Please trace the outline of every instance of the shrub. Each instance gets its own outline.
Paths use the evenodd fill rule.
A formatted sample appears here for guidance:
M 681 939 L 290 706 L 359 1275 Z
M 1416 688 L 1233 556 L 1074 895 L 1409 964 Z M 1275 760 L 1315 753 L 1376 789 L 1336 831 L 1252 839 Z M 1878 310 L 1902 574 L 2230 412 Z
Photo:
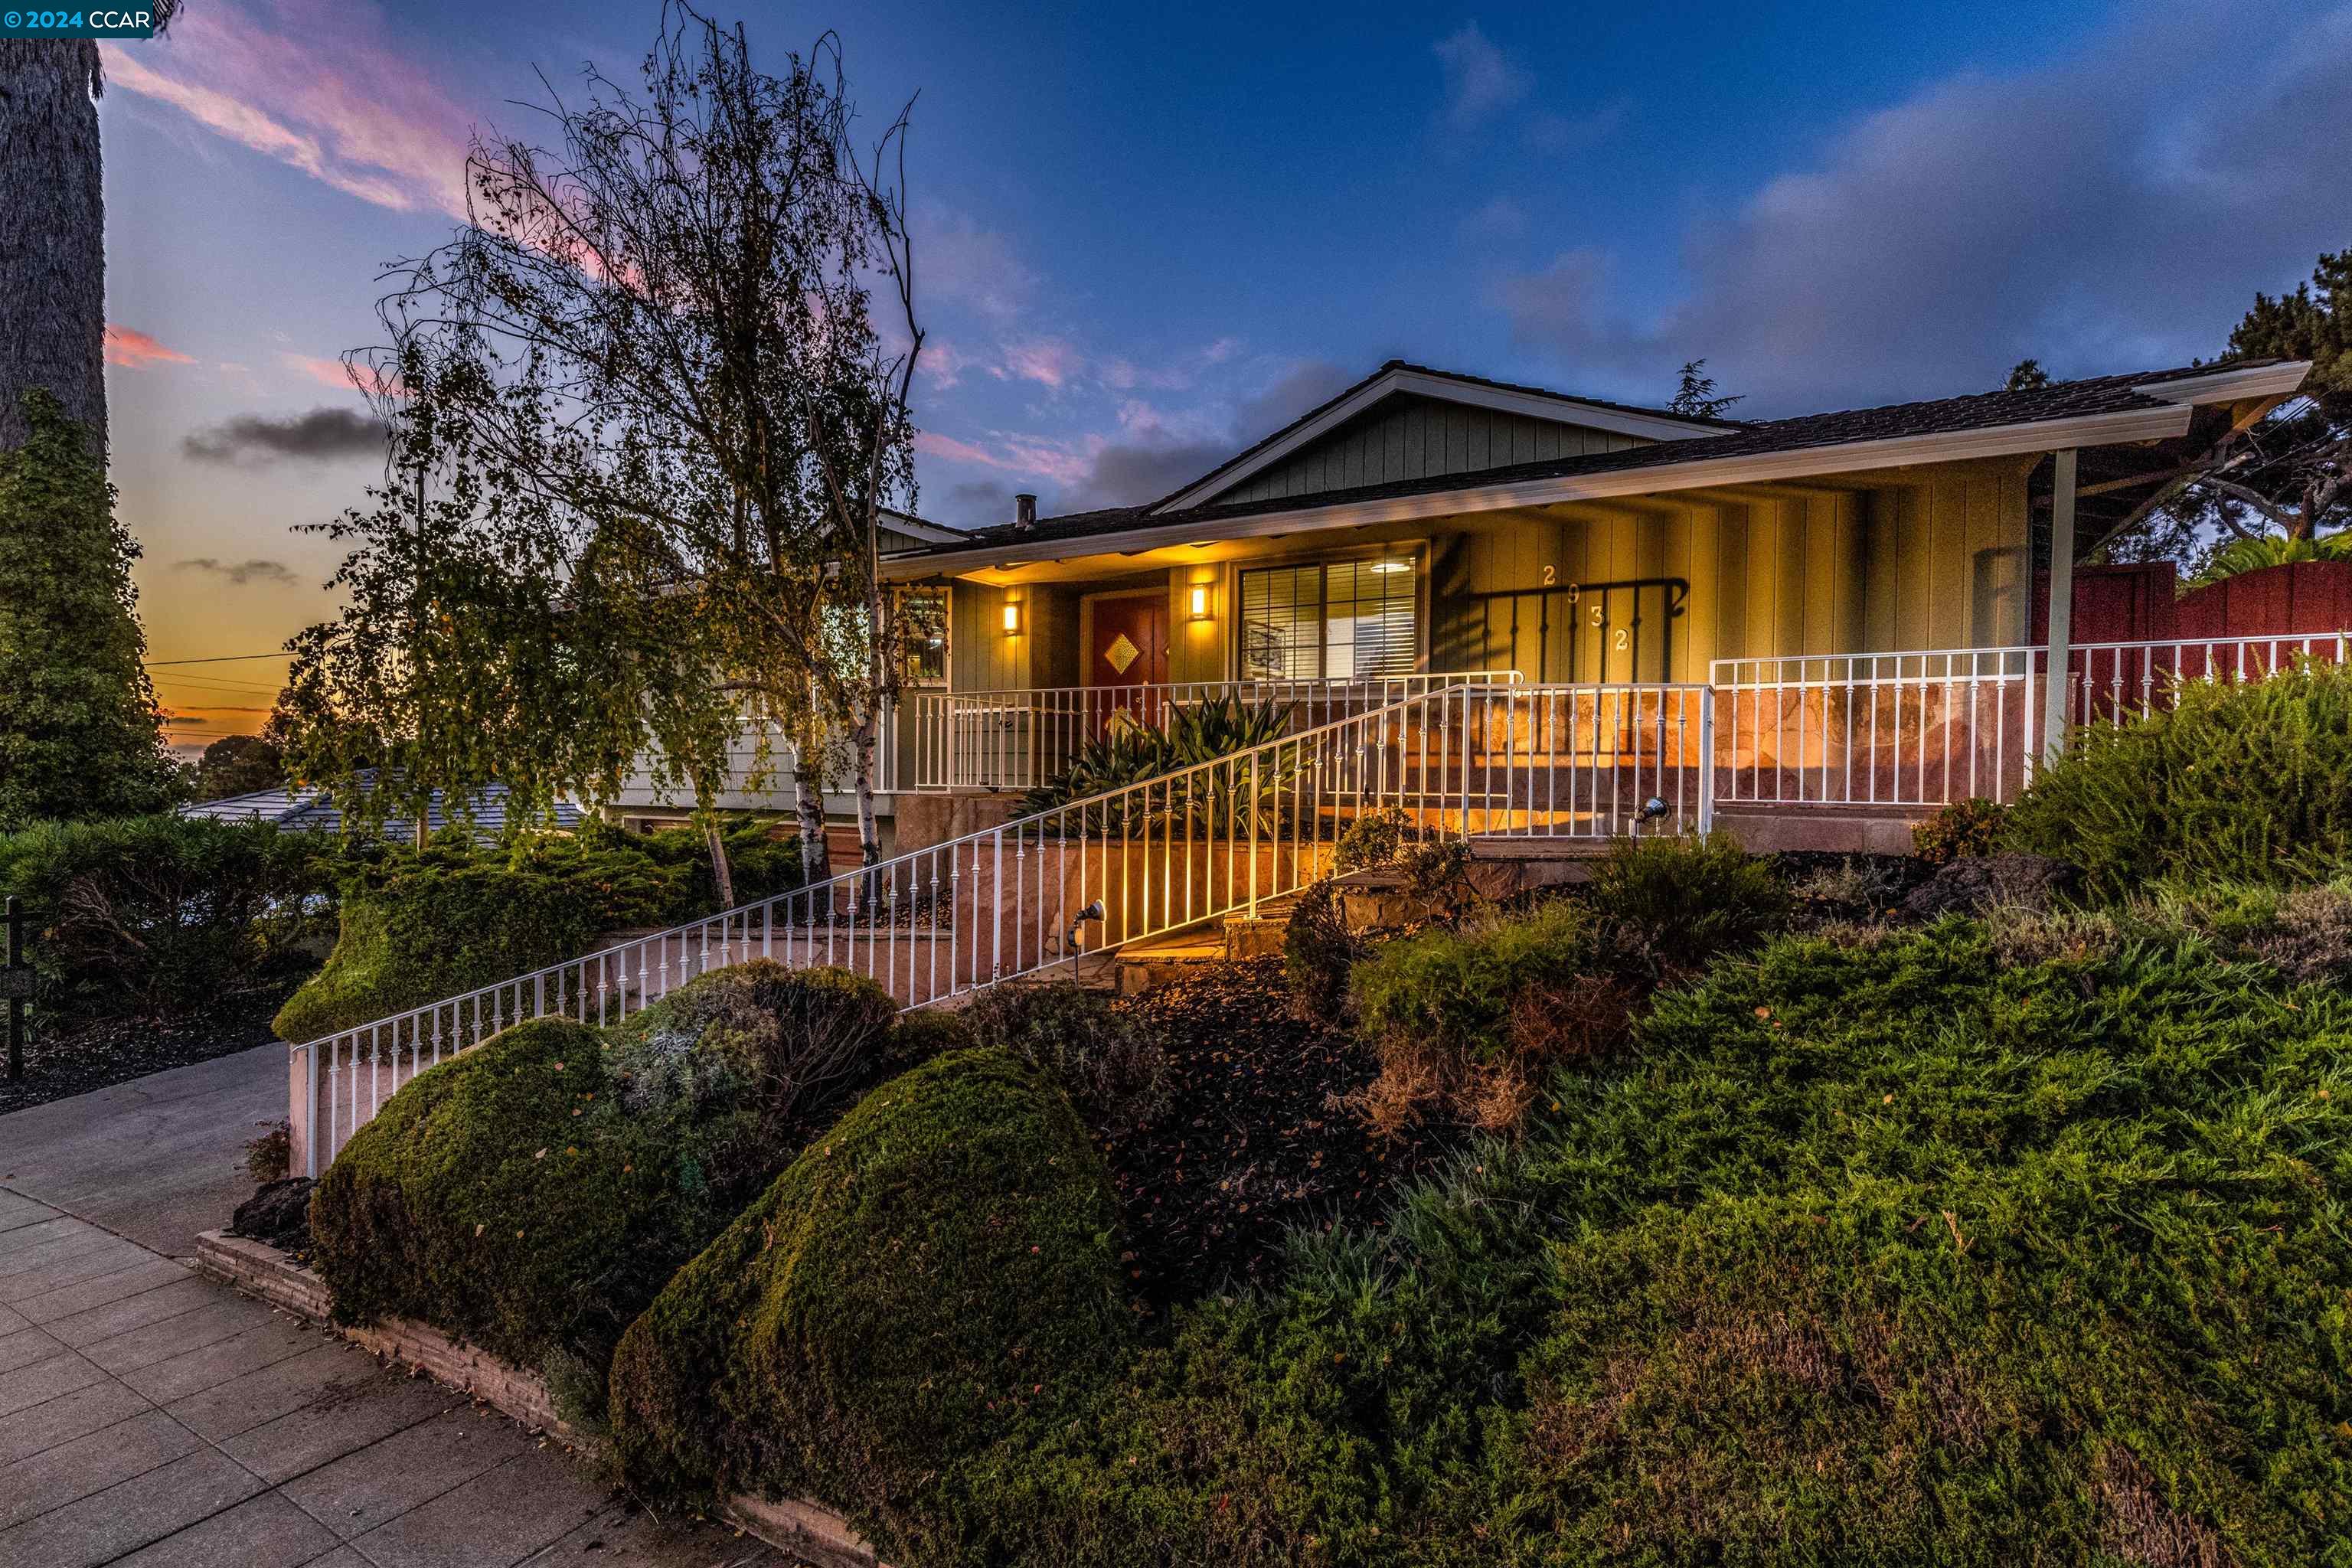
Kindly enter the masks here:
M 583 829 L 583 838 L 598 851 L 624 858 L 636 855 L 681 875 L 670 905 L 657 917 L 665 922 L 681 922 L 718 910 L 721 906 L 705 834 L 690 826 L 660 829 L 643 835 L 633 835 L 593 822 Z M 738 815 L 721 822 L 721 839 L 728 859 L 736 903 L 752 903 L 800 887 L 804 881 L 797 831 Z
M 1130 1334 L 1117 1256 L 1113 1204 L 1100 1163 L 1064 1099 L 1031 1068 L 1000 1050 L 945 1056 L 876 1089 L 800 1158 L 658 1297 L 621 1341 L 613 1366 L 615 1451 L 627 1481 L 657 1496 L 704 1501 L 737 1489 L 809 1498 L 845 1511 L 856 1528 L 898 1560 L 944 1470 L 1009 1433 L 1035 1430 L 1075 1396 L 1100 1384 L 1123 1359 Z
M 1298 1238 L 1283 1288 L 1181 1311 L 1170 1337 L 1072 1417 L 973 1457 L 937 1506 L 938 1559 L 1056 1563 L 2299 1563 L 2339 1559 L 2352 1515 L 2339 1476 L 2352 1392 L 2340 1322 L 2352 1268 L 2336 1235 L 2352 1062 L 2352 995 L 2326 985 L 2296 987 L 2159 911 L 2113 921 L 2120 941 L 2052 942 L 2049 956 L 2011 964 L 1985 925 L 1955 919 L 1853 947 L 1789 936 L 1655 1001 L 1632 1054 L 1553 1080 L 1557 1101 L 1513 1148 L 1477 1147 L 1445 1179 L 1419 1184 L 1381 1222 Z M 2029 916 L 2053 933 L 2081 916 Z
M 1356 814 L 1342 829 L 1334 847 L 1334 868 L 1340 872 L 1385 867 L 1395 861 L 1413 837 L 1411 818 L 1399 807 L 1383 807 Z
M 1790 895 L 1769 858 L 1748 857 L 1730 836 L 1719 833 L 1705 837 L 1623 837 L 1613 842 L 1609 856 L 1595 867 L 1587 900 L 1629 955 L 1638 955 L 1655 974 L 1693 970 L 1718 954 L 1752 946 L 1786 921 L 1791 908 Z
M 343 863 L 341 931 L 324 966 L 281 1010 L 273 1025 L 281 1039 L 304 1042 L 580 955 L 606 930 L 666 922 L 680 905 L 688 879 L 682 865 L 662 863 L 606 834 L 576 840 L 540 834 L 504 847 L 478 846 L 462 829 L 442 834 L 425 850 L 362 849 Z
M 173 1018 L 197 1014 L 217 1002 L 277 982 L 290 964 L 306 962 L 295 945 L 304 932 L 303 898 L 316 888 L 302 843 L 265 825 L 235 825 L 158 816 L 74 824 L 44 824 L 0 837 L 0 889 L 19 896 L 33 931 L 26 955 L 37 969 L 37 1000 L 44 1015 L 65 1020 L 130 1015 Z
M 1382 1071 L 1360 1098 L 1360 1108 L 1377 1132 L 1392 1133 L 1440 1103 L 1489 1131 L 1514 1128 L 1534 1098 L 1539 1075 L 1559 1060 L 1604 1054 L 1622 1037 L 1635 992 L 1617 975 L 1618 961 L 1603 927 L 1589 908 L 1572 900 L 1555 900 L 1527 914 L 1489 916 L 1458 930 L 1439 928 L 1386 942 L 1355 968 L 1349 990 L 1359 1017 L 1380 1056 Z
M 1345 1008 L 1350 971 L 1372 948 L 1349 926 L 1336 880 L 1327 876 L 1311 883 L 1295 898 L 1284 931 L 1284 969 L 1297 1011 L 1303 1016 L 1330 1019 L 1339 1017 Z
M 338 1316 L 360 1321 L 394 1313 L 425 1320 L 529 1367 L 590 1368 L 581 1415 L 594 1417 L 596 1388 L 617 1336 L 679 1268 L 707 1244 L 793 1157 L 810 1130 L 886 1067 L 894 1004 L 877 985 L 837 970 L 792 971 L 761 961 L 706 973 L 611 1032 L 550 1018 L 520 1025 L 404 1084 L 355 1135 L 322 1177 L 311 1207 L 318 1268 L 334 1290 Z
M 1016 818 L 1042 814 L 1079 800 L 1120 790 L 1268 743 L 1288 732 L 1292 706 L 1285 703 L 1249 704 L 1231 695 L 1169 706 L 1163 724 L 1116 724 L 1103 737 L 1083 743 L 1059 773 L 1024 794 L 1013 810 Z M 1213 831 L 1244 808 L 1244 781 L 1220 773 L 1198 782 L 1187 798 L 1148 809 L 1138 802 L 1132 810 L 1099 809 L 1087 814 L 1091 831 L 1139 829 L 1147 816 L 1156 825 L 1165 816 L 1187 816 Z M 1260 792 L 1271 803 L 1277 779 L 1297 764 L 1296 757 L 1280 759 L 1281 770 L 1269 766 L 1259 779 Z
M 1989 855 L 1997 847 L 2009 808 L 1984 797 L 1971 797 L 1947 805 L 1932 817 L 1913 826 L 1914 855 L 1931 867 L 1940 867 L 1960 858 Z
M 2159 880 L 2292 885 L 2352 870 L 2352 668 L 2304 660 L 2270 679 L 2241 683 L 2188 681 L 2172 689 L 2172 707 L 2118 725 L 2096 724 L 2077 731 L 2064 758 L 2038 776 L 2010 813 L 2002 834 L 2006 845 L 2080 866 L 2090 897 L 2116 900 Z
M 1108 997 L 1067 980 L 1007 983 L 980 992 L 962 1015 L 975 1042 L 1002 1047 L 1042 1071 L 1069 1095 L 1087 1125 L 1106 1134 L 1120 1135 L 1150 1123 L 1166 1109 L 1170 1092 L 1167 1057 L 1159 1041 L 1146 1029 L 1112 1006 Z

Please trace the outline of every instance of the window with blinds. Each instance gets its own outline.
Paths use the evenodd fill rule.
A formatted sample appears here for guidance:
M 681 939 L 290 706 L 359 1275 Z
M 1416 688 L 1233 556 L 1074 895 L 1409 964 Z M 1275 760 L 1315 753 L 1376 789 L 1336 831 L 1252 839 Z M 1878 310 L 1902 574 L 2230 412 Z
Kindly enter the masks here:
M 1350 679 L 1409 673 L 1416 668 L 1419 646 L 1417 574 L 1410 557 L 1384 557 L 1381 559 L 1249 570 L 1241 574 L 1241 661 L 1244 679 Z

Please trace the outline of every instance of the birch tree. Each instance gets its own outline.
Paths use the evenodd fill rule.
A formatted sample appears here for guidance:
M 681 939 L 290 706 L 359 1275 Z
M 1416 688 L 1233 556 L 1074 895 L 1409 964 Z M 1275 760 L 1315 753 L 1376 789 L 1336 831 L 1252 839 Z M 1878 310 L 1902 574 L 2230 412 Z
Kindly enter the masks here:
M 719 774 L 710 719 L 721 708 L 759 719 L 754 784 L 773 766 L 769 725 L 787 743 L 806 865 L 824 868 L 824 766 L 836 747 L 846 747 L 867 858 L 877 856 L 871 782 L 883 709 L 896 697 L 908 624 L 877 568 L 881 514 L 914 504 L 909 394 L 920 350 L 905 194 L 906 110 L 861 148 L 835 37 L 761 71 L 744 35 L 672 0 L 634 90 L 589 69 L 575 102 L 547 88 L 540 140 L 478 138 L 468 160 L 469 221 L 445 247 L 395 265 L 381 310 L 387 343 L 353 360 L 354 375 L 394 430 L 397 466 L 422 478 L 413 506 L 394 476 L 370 510 L 337 524 L 355 544 L 345 575 L 358 619 L 316 633 L 302 667 L 320 711 L 374 708 L 433 769 L 475 773 L 494 765 L 531 798 L 567 783 L 593 796 L 614 784 L 619 742 L 655 745 L 705 804 Z M 483 692 L 530 665 L 509 687 L 593 733 L 593 744 L 552 735 Z M 426 666 L 470 619 L 463 648 L 502 647 L 499 673 Z M 383 623 L 417 635 L 414 647 L 386 647 Z M 463 732 L 424 742 L 463 715 Z

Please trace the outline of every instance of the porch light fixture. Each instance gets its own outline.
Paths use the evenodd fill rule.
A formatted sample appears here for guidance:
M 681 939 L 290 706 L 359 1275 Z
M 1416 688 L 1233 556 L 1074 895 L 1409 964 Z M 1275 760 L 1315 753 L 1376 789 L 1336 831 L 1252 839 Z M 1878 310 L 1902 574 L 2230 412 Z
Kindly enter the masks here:
M 1190 589 L 1190 618 L 1194 621 L 1203 621 L 1210 618 L 1209 599 L 1209 588 L 1204 584 L 1194 584 Z
M 1019 601 L 1008 598 L 1003 603 L 1002 608 L 1002 628 L 1003 635 L 1009 637 L 1017 636 L 1021 628 L 1021 606 Z

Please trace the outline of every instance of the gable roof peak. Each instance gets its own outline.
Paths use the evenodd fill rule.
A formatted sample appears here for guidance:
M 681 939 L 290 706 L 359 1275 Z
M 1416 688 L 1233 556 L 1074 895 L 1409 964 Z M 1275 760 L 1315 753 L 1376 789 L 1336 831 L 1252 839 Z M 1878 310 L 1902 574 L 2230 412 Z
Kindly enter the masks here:
M 1167 513 L 1202 505 L 1391 397 L 1411 395 L 1604 431 L 1644 441 L 1683 440 L 1730 433 L 1747 427 L 1739 422 L 1695 416 L 1486 378 L 1391 358 L 1368 375 L 1150 507 L 1153 513 Z

